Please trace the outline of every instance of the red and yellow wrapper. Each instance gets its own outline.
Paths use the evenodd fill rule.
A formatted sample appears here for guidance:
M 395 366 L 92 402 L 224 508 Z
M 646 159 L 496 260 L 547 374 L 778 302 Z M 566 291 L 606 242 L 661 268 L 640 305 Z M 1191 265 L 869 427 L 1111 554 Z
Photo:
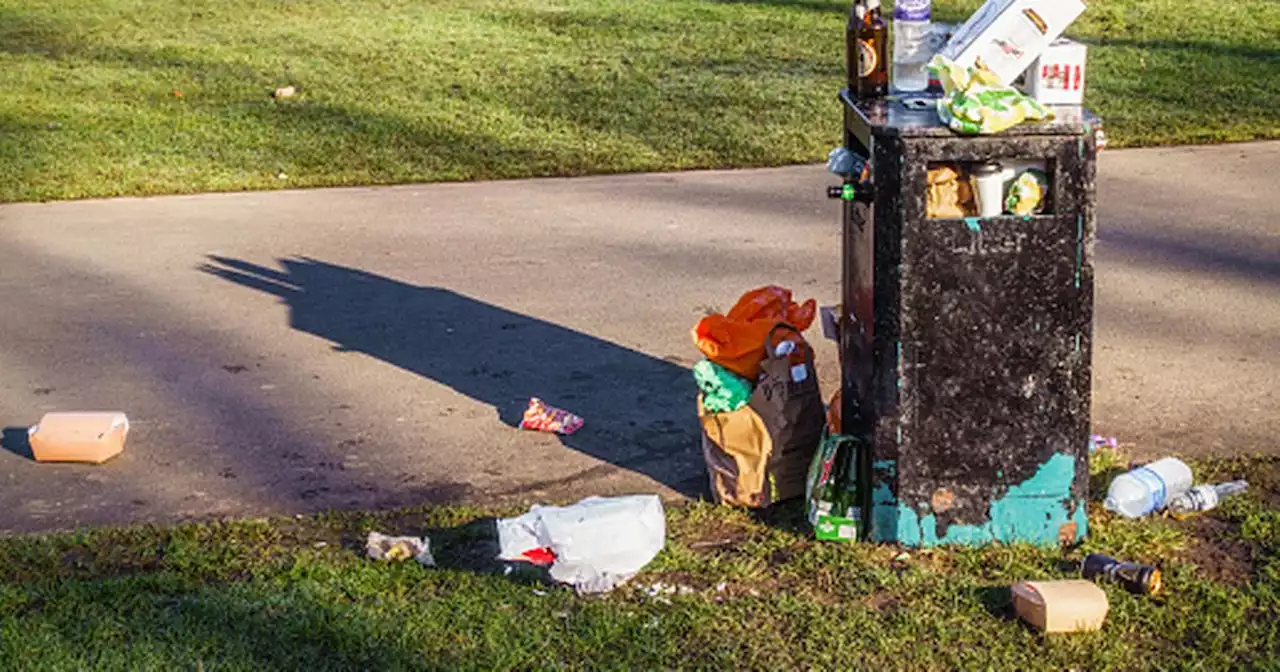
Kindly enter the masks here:
M 549 406 L 536 397 L 530 399 L 529 405 L 524 413 L 520 428 L 570 435 L 579 430 L 584 424 L 583 418 L 564 410 Z

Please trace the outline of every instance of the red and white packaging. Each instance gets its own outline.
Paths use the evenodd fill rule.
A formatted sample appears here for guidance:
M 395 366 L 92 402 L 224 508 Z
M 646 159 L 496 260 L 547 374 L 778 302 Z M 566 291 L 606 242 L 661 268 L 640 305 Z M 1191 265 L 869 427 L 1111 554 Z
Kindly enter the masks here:
M 1030 67 L 1027 73 L 1026 85 L 1027 93 L 1043 104 L 1052 105 L 1082 105 L 1084 96 L 1087 59 L 1087 45 L 1065 38 L 1061 38 L 1053 42 Z

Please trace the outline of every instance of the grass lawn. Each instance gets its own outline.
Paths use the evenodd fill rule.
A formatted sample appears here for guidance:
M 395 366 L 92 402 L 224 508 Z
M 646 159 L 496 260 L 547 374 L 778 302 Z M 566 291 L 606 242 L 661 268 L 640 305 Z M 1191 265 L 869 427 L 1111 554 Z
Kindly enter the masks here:
M 491 512 L 450 508 L 180 526 L 175 528 L 140 527 L 0 541 L 0 669 L 180 669 L 184 670 L 510 668 L 921 669 L 1257 669 L 1280 665 L 1280 459 L 1219 460 L 1196 466 L 1199 477 L 1211 481 L 1245 475 L 1254 488 L 1217 511 L 1187 520 L 1119 520 L 1095 507 L 1089 541 L 1067 552 L 1018 546 L 910 552 L 886 546 L 818 544 L 799 525 L 795 508 L 758 516 L 699 503 L 670 508 L 668 547 L 636 581 L 603 598 L 578 598 L 568 589 L 540 584 L 532 572 L 504 575 L 495 564 Z M 1154 597 L 1137 597 L 1107 585 L 1112 611 L 1100 633 L 1044 636 L 1013 619 L 1007 586 L 1018 580 L 1075 576 L 1074 563 L 1091 550 L 1163 565 L 1166 591 Z M 441 568 L 375 563 L 360 556 L 361 540 L 370 529 L 431 535 Z M 1098 492 L 1118 462 L 1106 453 L 1094 461 Z M 688 587 L 670 595 L 643 590 L 657 583 Z
M 839 112 L 834 95 L 842 79 L 846 0 L 292 0 L 284 3 L 243 0 L 0 0 L 0 202 L 122 195 L 772 165 L 819 161 L 838 140 Z M 1113 146 L 1280 138 L 1280 3 L 1270 0 L 1189 3 L 1170 0 L 1096 0 L 1071 32 L 1092 44 L 1089 102 L 1104 117 Z M 960 21 L 978 0 L 939 0 L 934 7 L 939 20 Z M 287 84 L 299 88 L 294 98 L 273 100 L 270 92 Z

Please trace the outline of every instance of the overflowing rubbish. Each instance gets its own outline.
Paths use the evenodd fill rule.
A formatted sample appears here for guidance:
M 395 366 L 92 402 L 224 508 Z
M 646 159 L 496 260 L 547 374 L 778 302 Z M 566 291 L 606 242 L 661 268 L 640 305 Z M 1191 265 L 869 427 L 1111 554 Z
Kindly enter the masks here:
M 862 509 L 858 496 L 857 480 L 858 458 L 859 450 L 865 447 L 854 437 L 828 433 L 822 437 L 819 449 L 814 455 L 806 480 L 806 514 L 818 540 L 846 542 L 857 541 L 863 532 Z
M 1085 11 L 1085 3 L 1081 0 L 989 0 L 956 30 L 954 35 L 941 51 L 942 55 L 964 67 L 982 65 L 993 73 L 997 85 L 1009 85 L 1032 64 L 1069 25 Z
M 1036 214 L 1043 211 L 1049 183 L 1047 175 L 1041 171 L 1032 169 L 1020 172 L 1008 189 L 1008 195 L 1004 205 L 1005 209 L 1011 214 L 1021 216 Z
M 1137 518 L 1165 508 L 1166 504 L 1191 488 L 1193 481 L 1191 468 L 1176 458 L 1164 458 L 1155 462 L 1120 475 L 1111 482 L 1104 504 L 1107 509 L 1128 518 Z
M 56 412 L 45 414 L 39 423 L 28 429 L 28 440 L 33 458 L 40 462 L 82 462 L 100 464 L 118 455 L 123 451 L 130 425 L 125 413 L 116 412 Z
M 525 514 L 518 517 L 498 520 L 497 527 L 500 550 L 499 559 L 506 561 L 529 562 L 534 557 L 551 559 L 550 574 L 554 580 L 573 586 L 578 593 L 587 594 L 607 592 L 633 577 L 661 551 L 665 544 L 665 519 L 661 501 L 654 494 L 618 497 L 590 497 L 570 506 L 534 506 Z
M 1117 583 L 1133 594 L 1154 595 L 1162 589 L 1162 582 L 1160 570 L 1152 566 L 1138 563 L 1124 562 L 1102 554 L 1088 554 L 1081 564 L 1081 574 L 1084 579 L 1093 580 L 1104 579 Z
M 860 160 L 857 154 L 843 147 L 838 147 L 831 150 L 828 155 L 827 167 L 830 172 L 840 175 L 852 175 L 860 170 Z
M 1034 627 L 1047 633 L 1060 633 L 1094 631 L 1101 629 L 1109 609 L 1109 602 L 1105 592 L 1092 582 L 1084 580 L 1060 580 L 1024 582 L 1013 585 L 1011 589 L 1015 611 L 1019 617 Z
M 1001 215 L 1004 208 L 1005 201 L 1001 166 L 997 163 L 983 163 L 975 166 L 969 171 L 979 217 L 995 217 Z
M 928 88 L 929 76 L 925 66 L 932 54 L 930 37 L 932 33 L 930 0 L 897 0 L 894 4 L 893 18 L 892 83 L 895 90 L 903 92 L 921 92 Z
M 1087 60 L 1087 45 L 1065 38 L 1059 38 L 1051 43 L 1041 55 L 1031 65 L 1027 72 L 1026 91 L 1044 105 L 1082 105 L 1085 87 Z
M 937 75 L 945 91 L 937 103 L 939 118 L 955 132 L 971 135 L 999 133 L 1025 121 L 1039 121 L 1053 118 L 1052 112 L 1036 100 L 1013 88 L 1002 84 L 991 72 L 980 67 L 965 68 L 939 54 L 928 65 Z
M 1168 509 L 1175 517 L 1179 517 L 1216 508 L 1222 499 L 1229 496 L 1245 492 L 1248 488 L 1247 481 L 1240 480 L 1214 485 L 1199 485 L 1169 500 Z
M 960 165 L 952 163 L 930 165 L 928 173 L 927 212 L 928 218 L 960 218 L 976 214 L 977 209 L 970 179 L 966 177 Z
M 570 412 L 547 405 L 538 398 L 530 398 L 529 404 L 522 417 L 521 428 L 568 435 L 572 435 L 584 425 L 584 419 Z
M 799 333 L 809 328 L 816 317 L 817 307 L 813 298 L 801 303 L 793 302 L 790 290 L 776 286 L 767 286 L 745 293 L 727 314 L 713 314 L 700 319 L 693 331 L 693 341 L 706 358 L 749 380 L 757 380 L 759 373 L 759 365 L 765 357 L 765 343 L 769 333 L 779 323 L 790 325 Z
M 825 423 L 825 411 L 813 361 L 813 351 L 798 330 L 784 324 L 775 324 L 765 336 L 762 362 L 757 363 L 758 379 L 745 405 L 728 412 L 716 412 L 709 406 L 705 395 L 699 400 L 698 414 L 702 429 L 702 447 L 713 494 L 718 504 L 762 508 L 803 495 L 807 469 L 820 440 Z
M 706 410 L 712 413 L 724 413 L 738 410 L 747 404 L 752 392 L 753 383 L 709 360 L 702 360 L 693 366 L 693 374 L 702 397 L 702 403 Z
M 436 564 L 430 549 L 430 540 L 426 537 L 392 537 L 376 532 L 370 532 L 366 542 L 366 553 L 368 557 L 375 560 L 397 562 L 412 558 L 422 565 L 435 568 Z

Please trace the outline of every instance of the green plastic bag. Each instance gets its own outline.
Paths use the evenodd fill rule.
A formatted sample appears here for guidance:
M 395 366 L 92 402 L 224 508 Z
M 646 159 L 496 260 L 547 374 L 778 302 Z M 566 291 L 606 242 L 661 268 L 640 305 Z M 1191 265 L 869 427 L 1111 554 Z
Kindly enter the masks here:
M 692 371 L 697 385 L 703 396 L 703 405 L 707 411 L 714 413 L 734 412 L 747 404 L 753 391 L 753 384 L 744 378 L 709 360 L 703 359 L 694 366 Z

